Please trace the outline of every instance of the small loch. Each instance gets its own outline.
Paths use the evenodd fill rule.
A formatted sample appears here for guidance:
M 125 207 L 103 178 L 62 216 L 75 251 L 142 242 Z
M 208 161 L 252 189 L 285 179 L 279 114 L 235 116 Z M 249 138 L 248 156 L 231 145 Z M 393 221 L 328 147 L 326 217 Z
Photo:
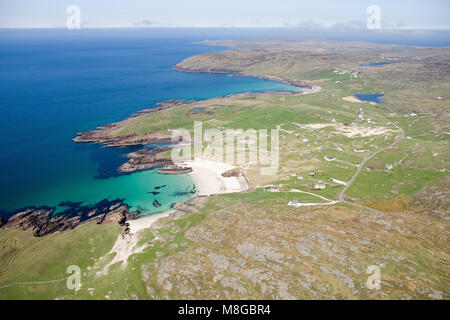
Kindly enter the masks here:
M 359 64 L 359 66 L 365 66 L 380 67 L 386 65 L 391 64 L 391 62 L 386 62 L 386 61 L 384 62 L 376 62 L 365 64 Z
M 354 96 L 358 99 L 362 101 L 365 101 L 377 103 L 382 103 L 385 101 L 381 98 L 385 95 L 383 94 L 365 94 L 361 93 L 359 94 L 355 94 Z

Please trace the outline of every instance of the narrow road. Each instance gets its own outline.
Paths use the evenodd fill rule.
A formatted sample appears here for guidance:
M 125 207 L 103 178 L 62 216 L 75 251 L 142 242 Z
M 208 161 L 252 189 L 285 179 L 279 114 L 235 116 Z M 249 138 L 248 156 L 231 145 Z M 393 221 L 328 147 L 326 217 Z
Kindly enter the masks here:
M 14 286 L 21 285 L 25 285 L 42 284 L 46 284 L 50 283 L 61 282 L 69 278 L 69 276 L 66 277 L 61 279 L 43 281 L 25 282 L 8 284 L 8 285 L 1 286 L 0 289 L 2 289 Z
M 400 136 L 391 144 L 388 146 L 378 150 L 369 156 L 363 159 L 363 160 L 354 174 L 347 184 L 344 188 L 339 195 L 339 199 L 341 202 L 356 206 L 358 207 L 367 209 L 378 213 L 381 213 L 381 211 L 367 207 L 345 200 L 344 197 L 345 193 L 347 190 L 353 183 L 361 171 L 364 167 L 366 163 L 378 154 L 386 150 L 391 148 L 406 136 L 403 129 L 394 124 L 401 132 Z
M 311 195 L 319 198 L 329 202 L 331 202 L 334 200 L 331 200 L 322 196 L 309 192 L 302 191 L 297 189 L 292 189 L 288 192 L 299 193 L 301 193 Z

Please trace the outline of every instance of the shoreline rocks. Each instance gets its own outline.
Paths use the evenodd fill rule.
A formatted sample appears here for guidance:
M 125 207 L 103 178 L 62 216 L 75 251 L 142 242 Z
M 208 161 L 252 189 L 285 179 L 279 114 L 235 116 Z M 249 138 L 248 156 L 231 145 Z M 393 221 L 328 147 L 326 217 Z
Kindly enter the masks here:
M 179 63 L 173 69 L 184 72 L 199 73 L 224 73 L 231 74 L 237 76 L 244 76 L 257 78 L 280 82 L 290 85 L 302 88 L 305 88 L 309 90 L 313 88 L 312 84 L 298 80 L 282 78 L 278 76 L 265 74 L 261 75 L 247 73 L 231 69 L 223 68 L 193 68 L 181 66 Z
M 145 109 L 138 112 L 122 121 L 98 127 L 94 130 L 83 132 L 79 132 L 76 137 L 72 139 L 74 142 L 81 143 L 89 143 L 102 144 L 109 147 L 126 147 L 141 146 L 154 143 L 171 143 L 171 136 L 167 134 L 152 134 L 148 135 L 134 134 L 117 135 L 126 125 L 132 119 L 144 114 L 153 113 L 179 105 L 184 104 L 192 103 L 195 101 L 193 100 L 171 99 L 173 100 L 168 100 L 157 103 L 158 107 L 151 109 Z
M 172 167 L 167 167 L 160 169 L 157 170 L 158 173 L 163 174 L 170 175 L 185 174 L 190 173 L 192 172 L 192 168 L 188 167 L 178 167 L 170 166 Z
M 111 136 L 118 128 L 118 124 L 110 124 L 103 126 L 99 127 L 95 130 L 77 134 L 77 137 L 73 138 L 73 141 L 79 143 L 87 143 L 102 144 L 108 147 L 130 147 L 141 146 L 154 143 L 171 143 L 171 136 L 162 134 L 143 135 L 135 134 L 115 136 Z
M 128 161 L 120 166 L 118 170 L 121 172 L 129 173 L 139 171 L 170 166 L 174 165 L 173 164 L 172 160 L 162 155 L 162 154 L 171 149 L 170 148 L 160 148 L 156 148 L 152 150 L 148 149 L 142 149 L 135 152 L 132 152 L 126 155 L 129 159 Z
M 0 228 L 5 229 L 17 229 L 25 231 L 32 230 L 35 237 L 38 237 L 57 232 L 64 232 L 75 228 L 79 225 L 87 222 L 94 221 L 98 224 L 116 222 L 120 225 L 125 225 L 127 220 L 135 218 L 138 212 L 130 212 L 129 207 L 120 200 L 108 201 L 106 199 L 92 206 L 81 206 L 78 204 L 69 204 L 70 208 L 58 214 L 54 214 L 56 207 L 32 207 L 21 209 L 14 213 L 7 219 L 1 217 L 2 224 L 0 224 Z

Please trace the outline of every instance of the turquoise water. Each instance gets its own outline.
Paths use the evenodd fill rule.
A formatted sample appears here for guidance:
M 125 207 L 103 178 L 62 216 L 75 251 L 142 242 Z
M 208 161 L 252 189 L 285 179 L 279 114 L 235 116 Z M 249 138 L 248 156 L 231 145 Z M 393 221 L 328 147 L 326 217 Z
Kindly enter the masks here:
M 208 38 L 213 40 L 214 34 L 197 36 L 185 34 L 181 38 L 175 31 L 128 30 L 124 31 L 104 30 L 82 30 L 74 32 L 67 30 L 0 30 L 0 137 L 0 209 L 7 215 L 20 208 L 31 206 L 56 206 L 59 213 L 67 209 L 63 202 L 75 202 L 82 206 L 93 205 L 105 199 L 111 200 L 122 199 L 134 210 L 139 210 L 145 215 L 167 210 L 174 202 L 187 200 L 191 195 L 193 183 L 188 175 L 171 176 L 158 174 L 154 170 L 124 175 L 117 172 L 117 168 L 125 161 L 124 154 L 136 150 L 136 148 L 121 149 L 107 148 L 98 145 L 78 144 L 71 141 L 77 132 L 91 130 L 98 126 L 120 120 L 142 109 L 154 107 L 157 102 L 177 98 L 198 100 L 240 92 L 291 91 L 297 88 L 280 83 L 247 77 L 231 77 L 221 74 L 200 74 L 179 72 L 172 69 L 175 64 L 190 56 L 205 52 L 221 50 L 225 48 L 196 45 L 191 43 Z M 154 199 L 161 203 L 162 207 L 153 207 Z

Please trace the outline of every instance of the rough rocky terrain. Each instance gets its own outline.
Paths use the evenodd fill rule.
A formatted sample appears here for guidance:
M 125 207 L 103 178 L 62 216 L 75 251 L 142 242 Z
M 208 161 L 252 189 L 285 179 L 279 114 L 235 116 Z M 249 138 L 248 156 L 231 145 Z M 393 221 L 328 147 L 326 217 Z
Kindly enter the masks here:
M 341 207 L 294 210 L 275 207 L 262 212 L 256 209 L 252 203 L 239 202 L 234 204 L 231 199 L 215 200 L 223 202 L 199 224 L 181 231 L 186 239 L 192 243 L 183 250 L 142 267 L 142 278 L 146 283 L 148 297 L 155 299 L 244 299 L 249 297 L 259 299 L 332 299 L 371 298 L 415 299 L 419 298 L 436 299 L 448 298 L 448 279 L 444 281 L 450 258 L 448 254 L 448 227 L 445 222 L 430 220 L 426 215 L 408 212 L 395 214 L 352 211 Z M 369 265 L 377 265 L 381 267 L 382 290 L 369 290 L 365 284 L 369 275 L 366 270 Z M 174 222 L 166 222 L 166 228 L 175 228 Z M 164 236 L 159 241 L 170 241 Z

